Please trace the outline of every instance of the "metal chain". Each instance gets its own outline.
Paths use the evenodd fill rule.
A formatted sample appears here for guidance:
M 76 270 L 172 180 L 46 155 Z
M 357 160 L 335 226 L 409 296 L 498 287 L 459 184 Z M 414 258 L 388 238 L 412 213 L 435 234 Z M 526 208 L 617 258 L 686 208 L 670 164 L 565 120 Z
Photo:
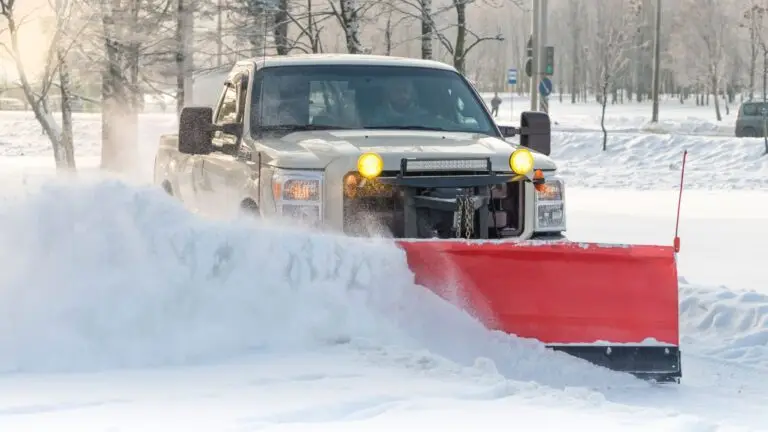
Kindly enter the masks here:
M 459 195 L 456 199 L 457 201 L 458 225 L 456 229 L 456 238 L 461 238 L 463 233 L 465 239 L 470 239 L 474 229 L 474 208 L 472 200 L 469 195 Z
M 465 236 L 468 240 L 472 236 L 474 229 L 474 213 L 475 215 L 474 206 L 474 202 L 471 197 L 468 195 L 464 197 L 466 201 L 465 206 L 465 216 L 466 214 L 465 223 Z
M 462 228 L 462 223 L 464 211 L 464 203 L 459 194 L 456 198 L 457 208 L 457 212 L 456 212 L 458 220 L 456 222 L 456 232 L 455 234 L 456 238 L 461 238 Z

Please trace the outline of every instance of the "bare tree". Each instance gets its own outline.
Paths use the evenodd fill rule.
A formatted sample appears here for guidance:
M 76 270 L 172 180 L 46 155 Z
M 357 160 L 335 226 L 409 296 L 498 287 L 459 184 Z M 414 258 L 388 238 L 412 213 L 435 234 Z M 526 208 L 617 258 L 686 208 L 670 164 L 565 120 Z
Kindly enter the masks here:
M 610 8 L 603 5 L 597 5 L 597 13 L 595 43 L 594 61 L 597 66 L 599 81 L 599 98 L 601 105 L 601 128 L 603 132 L 602 150 L 607 151 L 607 131 L 605 127 L 605 115 L 608 96 L 615 89 L 618 77 L 627 64 L 626 50 L 628 38 L 626 31 L 627 26 L 626 13 L 623 9 Z M 610 4 L 613 0 L 607 0 Z
M 334 0 L 329 0 L 329 4 L 338 20 L 343 32 L 346 45 L 347 52 L 353 54 L 360 54 L 365 52 L 360 40 L 361 25 L 365 9 L 371 6 L 369 3 L 362 3 L 358 0 L 338 0 L 338 6 Z
M 581 7 L 578 0 L 569 0 L 569 6 L 568 17 L 572 23 L 571 28 L 571 54 L 570 59 L 572 63 L 570 68 L 571 72 L 570 79 L 571 103 L 576 103 L 579 84 L 578 81 L 579 77 L 578 73 L 580 67 L 579 60 L 582 56 L 583 48 L 581 40 L 582 28 L 582 21 L 581 17 L 582 13 Z
M 227 0 L 226 4 L 230 23 L 236 30 L 236 39 L 238 43 L 249 47 L 243 52 L 247 53 L 246 57 L 256 57 L 264 55 L 268 44 L 267 37 L 270 32 L 269 17 L 272 11 L 267 3 L 263 0 Z
M 693 48 L 700 56 L 701 65 L 710 93 L 714 99 L 714 106 L 717 121 L 722 121 L 718 97 L 725 59 L 723 40 L 727 21 L 720 2 L 716 0 L 688 0 L 690 8 L 680 17 L 680 21 L 697 22 L 696 26 L 687 26 L 688 34 L 687 43 L 688 49 Z
M 750 100 L 754 98 L 754 93 L 756 85 L 755 81 L 757 69 L 758 59 L 762 46 L 762 31 L 764 30 L 763 21 L 768 11 L 767 7 L 757 3 L 755 0 L 751 0 L 742 14 L 742 20 L 739 25 L 743 29 L 747 29 L 749 37 L 749 70 L 748 97 Z
M 46 63 L 43 71 L 36 77 L 31 76 L 24 64 L 21 49 L 19 32 L 28 20 L 36 16 L 41 11 L 36 9 L 24 15 L 20 14 L 17 0 L 0 0 L 0 15 L 5 21 L 6 27 L 3 31 L 8 33 L 10 45 L 2 44 L 3 49 L 11 56 L 15 65 L 21 89 L 27 102 L 31 108 L 35 117 L 52 144 L 57 170 L 66 172 L 76 170 L 72 137 L 72 126 L 69 87 L 69 74 L 66 63 L 66 57 L 71 45 L 67 45 L 68 38 L 64 37 L 69 29 L 70 5 L 66 0 L 59 0 L 53 5 L 56 18 L 52 39 L 46 50 Z M 49 100 L 51 89 L 57 85 L 61 94 L 61 107 L 64 129 L 58 125 L 49 108 Z

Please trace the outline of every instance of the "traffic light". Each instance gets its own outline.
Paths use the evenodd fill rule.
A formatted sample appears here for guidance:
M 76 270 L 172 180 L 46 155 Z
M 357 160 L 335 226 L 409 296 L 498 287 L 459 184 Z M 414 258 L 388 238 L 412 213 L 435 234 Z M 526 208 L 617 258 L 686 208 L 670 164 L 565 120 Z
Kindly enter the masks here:
M 527 43 L 527 56 L 528 58 L 532 58 L 533 56 L 532 37 L 533 36 L 530 36 Z
M 526 51 L 527 53 L 527 58 L 526 60 L 524 70 L 525 68 L 525 74 L 529 77 L 533 76 L 532 75 L 532 59 L 533 55 L 532 36 L 530 36 L 528 40 Z
M 554 72 L 554 46 L 547 46 L 545 56 L 545 71 L 544 71 L 546 75 L 552 76 Z

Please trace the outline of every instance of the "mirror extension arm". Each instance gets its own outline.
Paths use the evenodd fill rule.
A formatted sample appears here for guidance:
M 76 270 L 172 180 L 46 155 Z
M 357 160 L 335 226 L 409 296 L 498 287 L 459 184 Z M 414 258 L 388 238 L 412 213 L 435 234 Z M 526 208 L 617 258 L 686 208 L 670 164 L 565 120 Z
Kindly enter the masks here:
M 227 123 L 219 125 L 213 124 L 210 129 L 211 132 L 215 132 L 219 131 L 225 134 L 230 135 L 235 135 L 239 140 L 242 136 L 243 129 L 243 125 L 239 123 Z

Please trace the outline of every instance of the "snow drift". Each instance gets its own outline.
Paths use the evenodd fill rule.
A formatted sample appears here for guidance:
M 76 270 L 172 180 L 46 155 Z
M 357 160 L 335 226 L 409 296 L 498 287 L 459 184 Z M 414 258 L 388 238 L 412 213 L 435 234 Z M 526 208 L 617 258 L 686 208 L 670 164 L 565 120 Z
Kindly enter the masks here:
M 243 221 L 216 222 L 198 218 L 156 188 L 135 188 L 114 180 L 84 185 L 48 185 L 33 195 L 0 203 L 0 371 L 64 371 L 180 364 L 212 361 L 257 351 L 301 351 L 341 343 L 390 346 L 432 353 L 462 364 L 473 365 L 479 356 L 492 360 L 497 371 L 508 377 L 558 385 L 639 383 L 628 376 L 601 369 L 565 355 L 545 350 L 541 344 L 486 330 L 475 320 L 414 282 L 403 252 L 387 239 L 355 239 Z
M 765 151 L 762 139 L 750 138 L 700 137 L 694 136 L 645 134 L 609 133 L 607 151 L 602 151 L 602 134 L 590 132 L 579 133 L 567 132 L 552 132 L 552 156 L 558 164 L 559 175 L 565 177 L 569 186 L 609 188 L 664 189 L 679 187 L 682 156 L 685 149 L 689 152 L 686 168 L 686 188 L 705 189 L 768 189 L 768 158 L 762 157 Z
M 683 332 L 694 337 L 701 354 L 716 358 L 764 368 L 768 366 L 768 295 L 750 291 L 736 292 L 723 287 L 696 287 L 682 282 L 681 287 L 681 324 Z M 684 336 L 684 341 L 691 338 Z

